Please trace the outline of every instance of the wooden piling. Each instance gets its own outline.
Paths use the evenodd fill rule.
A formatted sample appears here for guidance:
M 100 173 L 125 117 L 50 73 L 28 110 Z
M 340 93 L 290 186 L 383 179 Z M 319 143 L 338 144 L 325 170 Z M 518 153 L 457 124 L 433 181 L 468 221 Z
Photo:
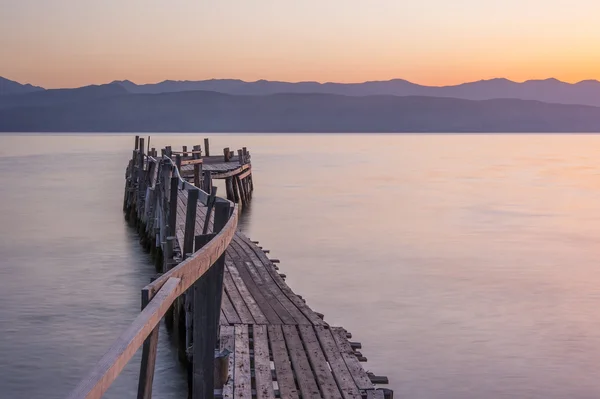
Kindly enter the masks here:
M 142 350 L 142 357 L 138 385 L 138 399 L 151 399 L 152 395 L 152 385 L 155 368 L 158 342 L 159 326 L 156 326 L 152 331 L 149 337 L 144 342 Z M 142 311 L 148 305 L 153 295 L 148 289 L 142 289 Z
M 208 138 L 204 138 L 204 146 L 205 150 L 204 150 L 206 157 L 209 157 L 210 155 L 209 143 L 209 139 Z
M 225 162 L 229 162 L 230 160 L 230 151 L 229 147 L 227 147 L 223 149 L 224 161 Z
M 225 179 L 226 191 L 226 195 L 227 199 L 233 202 L 234 201 L 233 188 L 232 179 L 233 178 L 229 177 Z
M 194 185 L 199 188 L 200 188 L 201 176 L 201 164 L 195 164 L 193 165 L 194 169 Z M 200 159 L 200 154 L 196 152 L 202 151 L 200 145 L 195 145 L 193 148 L 194 153 L 193 155 L 193 159 Z

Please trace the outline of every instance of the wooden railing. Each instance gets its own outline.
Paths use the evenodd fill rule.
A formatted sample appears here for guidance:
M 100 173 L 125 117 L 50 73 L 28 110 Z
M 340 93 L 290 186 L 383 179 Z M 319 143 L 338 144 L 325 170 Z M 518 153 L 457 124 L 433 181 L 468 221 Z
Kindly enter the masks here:
M 139 348 L 143 345 L 138 391 L 138 399 L 151 398 L 158 340 L 159 324 L 177 298 L 187 291 L 186 300 L 193 300 L 193 336 L 192 343 L 193 375 L 192 384 L 194 397 L 209 398 L 214 394 L 214 351 L 217 341 L 221 299 L 223 288 L 224 254 L 236 231 L 238 216 L 237 208 L 233 203 L 215 196 L 215 187 L 208 193 L 182 179 L 175 162 L 170 157 L 155 158 L 156 154 L 153 148 L 150 156 L 144 154 L 144 139 L 136 139 L 136 146 L 128 170 L 124 209 L 132 205 L 142 221 L 150 208 L 154 216 L 145 220 L 157 226 L 155 234 L 166 259 L 164 273 L 142 289 L 142 311 L 131 324 L 116 340 L 89 373 L 69 395 L 70 399 L 101 398 Z M 170 260 L 173 254 L 178 195 L 180 190 L 187 190 L 187 209 L 184 240 L 181 250 L 182 261 L 174 267 Z M 206 221 L 202 235 L 195 235 L 196 213 L 198 201 L 207 206 Z M 213 233 L 208 233 L 208 223 L 214 212 Z

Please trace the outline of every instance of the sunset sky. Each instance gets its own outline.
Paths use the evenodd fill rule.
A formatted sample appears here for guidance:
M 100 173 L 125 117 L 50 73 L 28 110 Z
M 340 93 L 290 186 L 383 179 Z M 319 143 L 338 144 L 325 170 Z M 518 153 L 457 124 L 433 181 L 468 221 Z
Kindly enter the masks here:
M 72 87 L 127 78 L 139 84 L 166 80 L 197 80 L 213 78 L 237 78 L 247 80 L 326 81 L 353 82 L 402 78 L 421 84 L 442 85 L 499 77 L 520 81 L 553 77 L 570 82 L 588 79 L 600 79 L 600 0 L 369 0 L 94 0 L 0 0 L 0 76 L 49 88 Z

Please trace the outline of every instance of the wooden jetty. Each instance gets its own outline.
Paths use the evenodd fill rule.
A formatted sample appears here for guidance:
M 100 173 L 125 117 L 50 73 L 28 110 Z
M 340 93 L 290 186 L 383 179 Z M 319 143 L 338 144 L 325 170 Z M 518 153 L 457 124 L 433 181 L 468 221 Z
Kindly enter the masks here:
M 244 399 L 307 398 L 341 399 L 393 398 L 393 391 L 379 386 L 388 382 L 386 378 L 365 371 L 360 363 L 367 360 L 359 351 L 362 344 L 348 341 L 352 337 L 344 328 L 328 326 L 322 315 L 309 308 L 301 296 L 295 294 L 285 282 L 285 275 L 278 273 L 279 259 L 269 259 L 267 251 L 237 230 L 239 203 L 248 204 L 254 190 L 249 152 L 244 148 L 235 153 L 225 148 L 222 155 L 211 157 L 208 139 L 204 139 L 204 154 L 200 144 L 174 152 L 171 147 L 162 148 L 159 156 L 154 148 L 145 148 L 145 139 L 136 137 L 132 158 L 127 168 L 123 208 L 127 219 L 138 228 L 142 244 L 155 255 L 157 275 L 141 292 L 142 311 L 127 330 L 123 332 L 90 373 L 71 393 L 70 398 L 100 398 L 138 349 L 143 346 L 138 389 L 138 399 L 151 398 L 160 319 L 172 330 L 182 361 L 188 365 L 189 398 L 237 398 Z M 213 179 L 225 179 L 227 199 L 217 197 Z

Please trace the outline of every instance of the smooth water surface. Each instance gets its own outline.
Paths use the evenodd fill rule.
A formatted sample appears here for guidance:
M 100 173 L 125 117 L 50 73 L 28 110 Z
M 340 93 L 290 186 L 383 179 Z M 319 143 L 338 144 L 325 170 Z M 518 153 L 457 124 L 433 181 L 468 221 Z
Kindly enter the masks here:
M 251 151 L 256 191 L 251 206 L 244 212 L 240 228 L 278 258 L 292 288 L 331 324 L 345 326 L 363 346 L 367 369 L 389 377 L 398 398 L 596 398 L 600 391 L 600 135 L 212 135 L 212 152 L 245 146 Z M 133 135 L 0 135 L 0 398 L 63 398 L 140 310 L 140 290 L 154 273 L 150 260 L 123 219 L 122 206 L 125 167 L 133 146 Z M 161 332 L 155 387 L 156 398 L 184 398 L 187 380 L 164 328 Z M 139 353 L 109 392 L 108 398 L 135 398 Z M 203 135 L 152 135 L 152 147 L 202 144 Z

